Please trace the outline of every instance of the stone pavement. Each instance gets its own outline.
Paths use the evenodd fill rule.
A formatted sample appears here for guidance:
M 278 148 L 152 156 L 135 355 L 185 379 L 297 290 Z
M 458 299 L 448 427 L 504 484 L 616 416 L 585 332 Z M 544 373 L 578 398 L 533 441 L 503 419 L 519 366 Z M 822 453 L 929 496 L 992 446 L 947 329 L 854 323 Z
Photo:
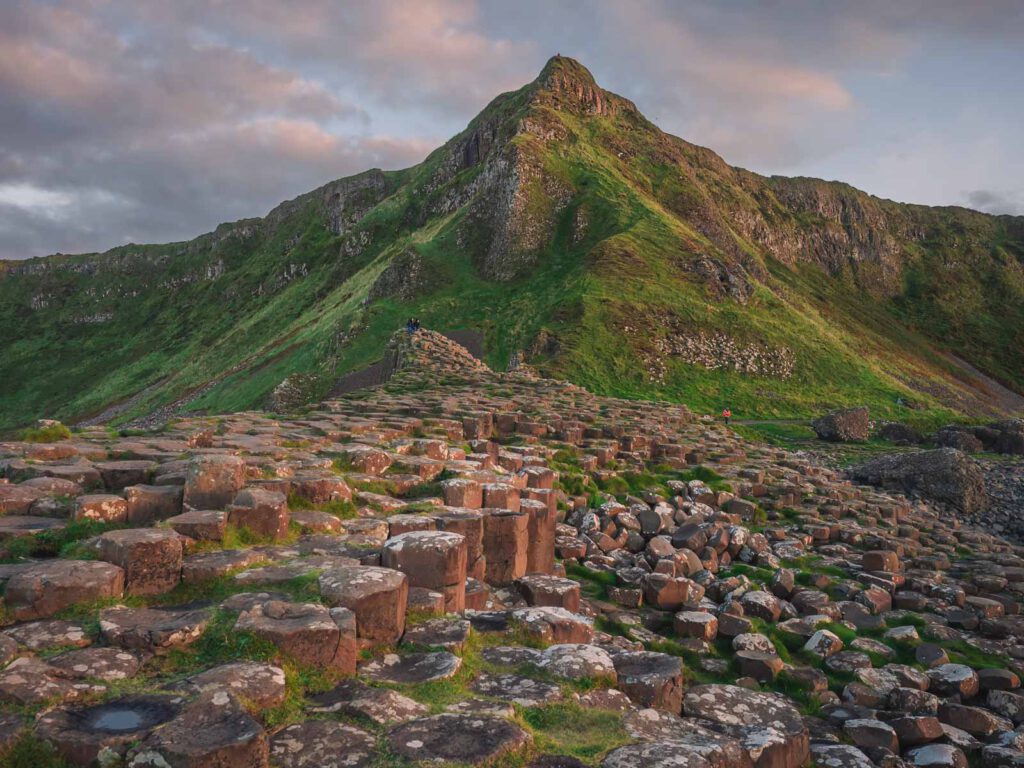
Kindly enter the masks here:
M 802 456 L 750 442 L 677 406 L 596 397 L 575 386 L 520 374 L 493 374 L 448 339 L 423 331 L 402 339 L 399 369 L 386 385 L 326 402 L 288 418 L 257 412 L 180 419 L 161 431 L 121 437 L 95 427 L 53 444 L 0 443 L 0 581 L 5 585 L 0 650 L 0 755 L 48 746 L 71 765 L 282 767 L 460 764 L 740 767 L 985 766 L 1024 766 L 1023 618 L 1024 562 L 1019 548 L 917 501 L 859 486 Z

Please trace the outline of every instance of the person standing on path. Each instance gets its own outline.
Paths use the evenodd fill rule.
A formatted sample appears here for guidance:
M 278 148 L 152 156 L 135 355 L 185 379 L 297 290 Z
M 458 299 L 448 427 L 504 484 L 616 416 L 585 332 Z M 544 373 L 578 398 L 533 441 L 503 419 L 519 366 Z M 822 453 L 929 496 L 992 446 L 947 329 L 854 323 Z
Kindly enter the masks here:
M 722 412 L 722 416 L 726 425 L 729 425 L 731 420 L 732 414 L 731 410 L 727 406 Z

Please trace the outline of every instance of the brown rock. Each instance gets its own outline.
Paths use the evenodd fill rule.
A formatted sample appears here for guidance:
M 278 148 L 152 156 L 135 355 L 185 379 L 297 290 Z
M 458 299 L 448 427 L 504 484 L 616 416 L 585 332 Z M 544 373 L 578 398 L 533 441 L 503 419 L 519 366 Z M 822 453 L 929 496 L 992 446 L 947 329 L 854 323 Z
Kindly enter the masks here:
M 156 529 L 128 529 L 107 532 L 98 537 L 96 545 L 100 559 L 118 566 L 125 571 L 125 593 L 129 595 L 146 595 L 159 594 L 173 589 L 181 579 L 183 552 L 181 538 L 175 531 Z
M 125 573 L 123 569 L 109 563 L 92 561 L 56 560 L 34 565 L 12 576 L 6 586 L 5 603 L 12 616 L 19 620 L 48 617 L 77 603 L 90 602 L 123 596 L 125 581 Z

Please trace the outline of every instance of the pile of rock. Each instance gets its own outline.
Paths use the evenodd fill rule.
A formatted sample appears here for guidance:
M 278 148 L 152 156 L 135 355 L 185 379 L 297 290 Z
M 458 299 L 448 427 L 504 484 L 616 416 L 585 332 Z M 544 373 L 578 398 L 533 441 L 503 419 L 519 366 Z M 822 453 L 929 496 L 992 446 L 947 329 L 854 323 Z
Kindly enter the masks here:
M 871 426 L 868 407 L 863 407 L 836 410 L 814 420 L 811 425 L 819 439 L 831 442 L 862 442 L 869 439 Z
M 0 443 L 0 542 L 12 560 L 0 567 L 5 612 L 0 637 L 0 754 L 17 740 L 45 741 L 72 765 L 303 767 L 343 763 L 358 768 L 388 760 L 477 766 L 502 758 L 533 766 L 576 765 L 573 750 L 608 768 L 862 766 L 1008 766 L 1024 764 L 1023 558 L 1019 549 L 917 498 L 926 491 L 970 508 L 977 500 L 968 458 L 947 449 L 918 461 L 945 462 L 946 485 L 925 488 L 916 465 L 881 463 L 856 476 L 914 492 L 911 496 L 854 485 L 845 475 L 779 449 L 745 442 L 724 427 L 696 421 L 685 408 L 596 397 L 576 387 L 473 368 L 450 380 L 451 356 L 423 336 L 417 354 L 442 356 L 371 392 L 330 401 L 294 419 L 251 413 L 181 420 L 161 433 L 119 439 L 97 428 L 53 444 Z M 60 531 L 69 541 L 57 558 L 48 543 Z M 557 732 L 564 712 L 573 714 L 573 733 Z M 597 736 L 576 723 L 601 723 Z M 74 541 L 83 525 L 96 535 Z

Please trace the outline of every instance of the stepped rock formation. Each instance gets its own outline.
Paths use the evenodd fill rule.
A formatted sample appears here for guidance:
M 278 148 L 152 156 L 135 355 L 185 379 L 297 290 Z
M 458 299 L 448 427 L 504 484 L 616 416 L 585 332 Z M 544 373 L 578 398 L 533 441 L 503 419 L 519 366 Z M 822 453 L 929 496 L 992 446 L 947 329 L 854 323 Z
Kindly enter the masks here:
M 379 362 L 385 340 L 412 314 L 440 331 L 473 330 L 483 335 L 483 358 L 497 371 L 514 359 L 546 375 L 569 380 L 603 394 L 656 397 L 718 412 L 721 390 L 760 415 L 807 416 L 841 406 L 870 405 L 875 416 L 900 421 L 911 407 L 1004 417 L 1024 387 L 1024 218 L 882 201 L 841 183 L 763 176 L 729 165 L 715 153 L 659 131 L 630 101 L 600 88 L 580 63 L 556 56 L 532 83 L 496 98 L 464 130 L 418 165 L 401 171 L 373 170 L 334 182 L 275 207 L 265 218 L 232 222 L 186 243 L 122 246 L 105 253 L 0 262 L 0 429 L 16 428 L 44 415 L 72 422 L 125 423 L 149 414 L 231 411 L 264 405 L 279 386 L 275 402 L 284 407 L 324 398 L 340 378 Z
M 295 416 L 250 411 L 175 420 L 165 429 L 123 437 L 92 427 L 50 443 L 0 442 L 0 574 L 5 587 L 0 633 L 0 760 L 56 755 L 71 765 L 204 765 L 293 768 L 333 764 L 492 765 L 499 759 L 526 766 L 781 768 L 844 766 L 1020 765 L 1023 760 L 1024 550 L 918 499 L 860 486 L 802 455 L 752 443 L 678 405 L 602 397 L 570 383 L 490 369 L 449 337 L 423 330 L 394 335 L 388 352 L 394 368 L 387 382 L 325 401 Z M 592 109 L 615 108 L 589 95 Z

